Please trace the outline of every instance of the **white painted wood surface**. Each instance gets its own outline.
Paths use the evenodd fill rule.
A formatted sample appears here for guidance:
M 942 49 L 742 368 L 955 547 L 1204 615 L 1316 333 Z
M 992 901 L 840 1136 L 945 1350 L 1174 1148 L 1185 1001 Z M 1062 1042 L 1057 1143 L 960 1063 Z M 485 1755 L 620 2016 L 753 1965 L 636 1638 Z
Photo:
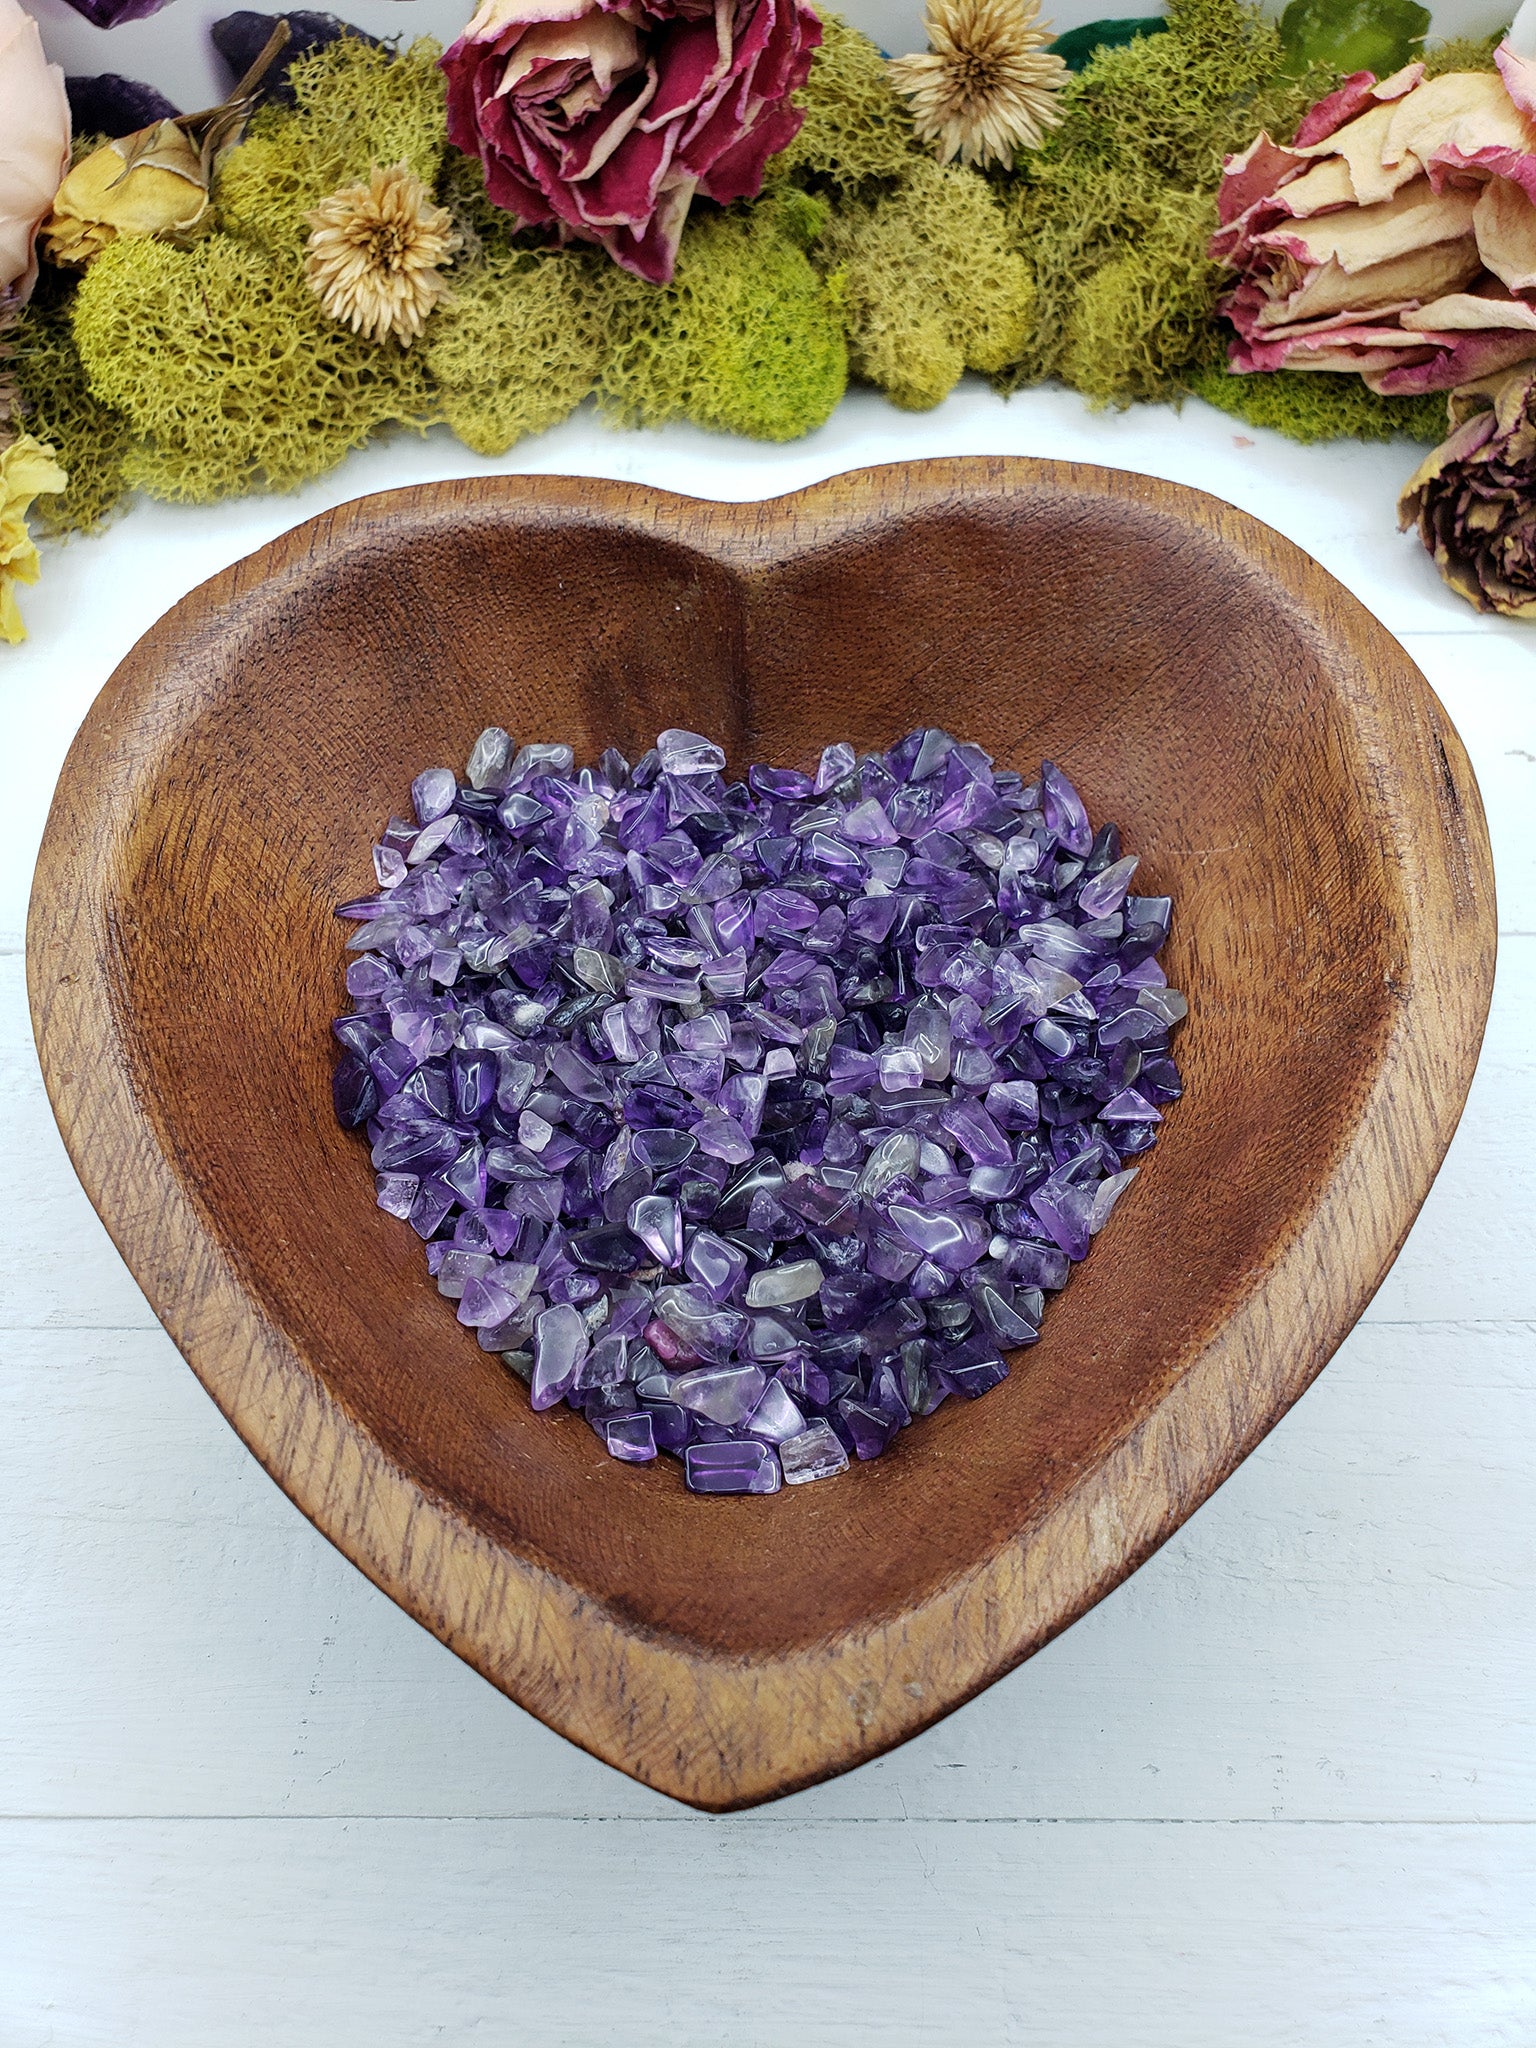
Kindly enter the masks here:
M 765 450 L 692 432 L 613 435 L 584 414 L 501 464 L 480 464 L 442 435 L 370 449 L 314 490 L 205 512 L 142 506 L 103 539 L 52 552 L 27 608 L 33 640 L 0 658 L 0 1167 L 8 1195 L 0 1234 L 0 2048 L 607 2048 L 829 2048 L 940 2043 L 991 2048 L 1529 2048 L 1536 2039 L 1536 1627 L 1536 1271 L 1531 1143 L 1536 1094 L 1536 633 L 1477 618 L 1446 593 L 1391 513 L 1410 448 L 1297 449 L 1194 406 L 1094 417 L 1063 392 L 1001 402 L 970 384 L 934 415 L 906 418 L 865 392 L 808 442 Z M 1401 637 L 1457 719 L 1483 786 L 1500 874 L 1502 957 L 1487 1046 L 1464 1124 L 1408 1246 L 1362 1323 L 1316 1386 L 1219 1494 L 1136 1577 L 1038 1658 L 907 1748 L 833 1784 L 741 1818 L 691 1816 L 579 1754 L 501 1698 L 378 1594 L 309 1527 L 242 1450 L 159 1329 L 75 1182 L 49 1115 L 26 1026 L 21 949 L 28 878 L 59 762 L 95 690 L 140 632 L 190 585 L 304 516 L 370 488 L 487 468 L 617 475 L 727 499 L 766 496 L 865 462 L 953 452 L 1046 453 L 1114 463 L 1203 485 L 1305 544 Z

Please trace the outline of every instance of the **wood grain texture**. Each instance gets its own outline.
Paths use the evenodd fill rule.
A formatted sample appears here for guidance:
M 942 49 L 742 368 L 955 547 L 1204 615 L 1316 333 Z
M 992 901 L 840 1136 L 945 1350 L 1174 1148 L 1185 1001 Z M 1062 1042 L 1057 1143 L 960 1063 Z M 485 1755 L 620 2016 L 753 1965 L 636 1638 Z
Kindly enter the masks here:
M 309 523 L 192 594 L 148 635 L 102 693 L 66 764 L 39 864 L 28 947 L 33 1014 L 48 1089 L 78 1172 L 158 1314 L 241 1436 L 313 1521 L 410 1613 L 557 1731 L 657 1788 L 710 1809 L 747 1805 L 852 1766 L 927 1724 L 1027 1656 L 1133 1570 L 1226 1476 L 1324 1364 L 1386 1270 L 1446 1148 L 1475 1062 L 1493 972 L 1493 895 L 1481 806 L 1456 734 L 1403 651 L 1307 557 L 1246 516 L 1174 485 L 1060 464 L 970 459 L 863 472 L 766 505 L 712 506 L 609 483 L 508 479 L 381 495 Z M 1045 1337 L 982 1411 L 948 1407 L 873 1467 L 765 1502 L 692 1500 L 673 1468 L 616 1473 L 578 1417 L 539 1417 L 424 1282 L 415 1242 L 374 1208 L 365 1158 L 330 1122 L 325 1095 L 342 959 L 329 905 L 368 885 L 367 842 L 425 761 L 456 761 L 489 721 L 529 736 L 636 749 L 668 722 L 722 734 L 735 756 L 806 762 L 831 737 L 881 746 L 918 721 L 952 723 L 1013 766 L 1051 753 L 1143 856 L 1142 881 L 1177 898 L 1168 969 L 1196 1006 L 1180 1046 L 1189 1091 L 1112 1230 L 1048 1319 Z

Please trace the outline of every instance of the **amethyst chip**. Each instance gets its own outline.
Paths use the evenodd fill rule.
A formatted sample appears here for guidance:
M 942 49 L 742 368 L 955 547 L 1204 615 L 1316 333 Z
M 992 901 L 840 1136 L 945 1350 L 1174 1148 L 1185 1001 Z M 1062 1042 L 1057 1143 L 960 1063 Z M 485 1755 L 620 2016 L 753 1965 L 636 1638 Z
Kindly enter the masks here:
M 882 756 L 829 745 L 813 773 L 760 765 L 732 782 L 718 743 L 670 730 L 633 766 L 613 749 L 583 769 L 561 743 L 523 745 L 493 727 L 476 739 L 465 773 L 426 767 L 372 851 L 378 893 L 340 906 L 353 931 L 333 1090 L 338 1121 L 367 1135 L 380 1204 L 425 1240 L 429 1271 L 467 1330 L 529 1384 L 532 1406 L 577 1409 L 619 1462 L 678 1456 L 694 1493 L 768 1493 L 831 1476 L 874 1456 L 952 1396 L 974 1401 L 998 1383 L 1128 1188 L 1181 1086 L 1169 1042 L 1188 1009 L 1155 962 L 1170 926 L 1170 899 L 1129 893 L 1138 867 L 1112 824 L 1094 832 L 1080 793 L 1052 762 L 1031 782 L 936 728 L 915 730 Z

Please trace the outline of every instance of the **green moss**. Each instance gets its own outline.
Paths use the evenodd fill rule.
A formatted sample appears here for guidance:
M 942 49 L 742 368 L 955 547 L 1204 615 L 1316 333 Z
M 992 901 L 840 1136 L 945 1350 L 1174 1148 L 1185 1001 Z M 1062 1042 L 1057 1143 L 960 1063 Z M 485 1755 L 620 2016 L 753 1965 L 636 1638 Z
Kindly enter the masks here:
M 1059 365 L 1062 377 L 1096 404 L 1168 398 L 1183 387 L 1188 365 L 1217 355 L 1222 345 L 1210 317 L 1226 273 L 1207 259 L 1205 249 L 1216 223 L 1213 199 L 1208 194 L 1170 192 L 1158 201 L 1145 230 L 1089 276 L 1073 299 Z
M 873 42 L 831 13 L 822 13 L 823 43 L 814 58 L 808 83 L 800 97 L 806 117 L 795 140 L 769 166 L 770 179 L 791 177 L 814 186 L 825 185 L 840 194 L 851 194 L 873 183 L 900 181 L 922 157 L 905 104 L 891 88 L 884 59 Z
M 1121 48 L 1103 48 L 1061 94 L 1064 118 L 1038 157 L 1112 163 L 1187 189 L 1215 187 L 1223 155 L 1251 138 L 1258 101 L 1272 92 L 1282 56 L 1278 32 L 1239 0 L 1172 0 L 1166 35 L 1140 38 Z M 1036 158 L 1026 155 L 1019 168 L 1027 175 Z
M 220 222 L 226 232 L 272 252 L 290 252 L 307 238 L 306 215 L 323 197 L 343 185 L 365 179 L 373 167 L 406 162 L 429 188 L 436 182 L 446 148 L 443 77 L 436 65 L 440 46 L 425 38 L 398 56 L 349 36 L 296 62 L 289 74 L 297 99 L 294 107 L 267 106 L 255 118 L 249 138 L 225 158 L 215 186 Z
M 1494 53 L 1507 31 L 1502 29 L 1484 38 L 1457 38 L 1431 45 L 1423 53 L 1427 76 L 1434 77 L 1455 71 L 1495 70 Z
M 614 269 L 607 258 L 573 250 L 535 254 L 498 248 L 455 284 L 452 304 L 434 319 L 427 332 L 426 363 L 437 384 L 442 416 L 461 441 L 480 454 L 499 456 L 525 435 L 542 431 L 565 417 L 593 387 L 607 351 L 614 296 L 602 272 Z
M 127 480 L 162 498 L 206 502 L 260 488 L 284 490 L 322 474 L 385 422 L 422 422 L 431 412 L 431 397 L 420 353 L 366 343 L 325 318 L 296 264 L 273 261 L 221 233 L 183 252 L 146 238 L 121 239 L 98 256 L 79 285 L 74 311 L 74 335 L 94 396 L 126 417 L 134 438 L 123 459 Z
M 1371 392 L 1357 376 L 1343 373 L 1284 371 L 1245 375 L 1232 374 L 1218 363 L 1195 372 L 1188 381 L 1195 394 L 1223 411 L 1257 426 L 1273 429 L 1300 443 L 1313 443 L 1346 438 L 1386 442 L 1400 436 L 1432 444 L 1444 439 L 1448 430 L 1444 393 L 1407 398 L 1383 398 Z
M 839 208 L 815 252 L 815 261 L 838 278 L 847 326 L 851 369 L 885 390 L 895 404 L 914 410 L 928 409 L 943 400 L 967 367 L 994 374 L 1019 357 L 1029 337 L 1035 296 L 1027 264 L 1009 245 L 1006 220 L 987 180 L 969 170 L 920 159 L 895 194 Z
M 13 340 L 11 366 L 20 393 L 23 425 L 39 440 L 53 445 L 70 479 L 65 492 L 37 500 L 32 517 L 38 530 L 53 537 L 97 530 L 128 489 L 124 461 L 130 436 L 125 418 L 93 396 L 74 339 L 71 322 L 74 282 L 45 267 L 34 295 L 20 319 Z
M 1038 300 L 1031 339 L 1019 362 L 1000 380 L 1006 389 L 1059 374 L 1098 401 L 1119 403 L 1168 393 L 1211 348 L 1208 329 L 1222 275 L 1204 257 L 1224 155 L 1245 145 L 1261 127 L 1287 135 L 1305 109 L 1332 81 L 1327 74 L 1285 79 L 1278 33 L 1240 0 L 1172 0 L 1166 33 L 1099 50 L 1061 93 L 1063 120 L 1039 151 L 1022 156 L 1008 204 L 1012 233 L 1033 270 Z
M 630 423 L 652 425 L 686 417 L 705 427 L 777 442 L 795 439 L 824 423 L 847 385 L 847 353 L 836 302 L 807 259 L 806 244 L 822 224 L 823 208 L 803 194 L 786 192 L 726 213 L 697 209 L 684 234 L 673 284 L 660 290 L 629 280 L 613 290 L 612 313 L 616 344 L 603 369 L 599 389 L 605 408 Z

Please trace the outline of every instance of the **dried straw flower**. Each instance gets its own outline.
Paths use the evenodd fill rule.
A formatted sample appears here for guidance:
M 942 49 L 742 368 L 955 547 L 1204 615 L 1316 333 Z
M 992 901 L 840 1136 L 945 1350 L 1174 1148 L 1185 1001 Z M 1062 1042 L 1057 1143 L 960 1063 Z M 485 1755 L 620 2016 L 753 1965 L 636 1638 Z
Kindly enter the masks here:
M 440 268 L 462 245 L 447 210 L 431 202 L 420 179 L 403 162 L 385 169 L 374 168 L 368 182 L 347 186 L 326 197 L 308 217 L 312 231 L 307 242 L 306 277 L 327 315 L 369 339 L 380 342 L 393 333 L 406 347 L 421 331 L 428 316 L 448 293 Z
M 1038 148 L 1045 132 L 1062 118 L 1054 96 L 1070 74 L 1064 60 L 1045 51 L 1051 32 L 1038 26 L 1039 0 L 930 0 L 925 17 L 930 51 L 891 60 L 888 71 L 895 90 L 908 98 L 918 139 L 936 147 L 940 162 L 948 163 L 958 156 L 967 166 L 1011 165 L 1018 148 Z

